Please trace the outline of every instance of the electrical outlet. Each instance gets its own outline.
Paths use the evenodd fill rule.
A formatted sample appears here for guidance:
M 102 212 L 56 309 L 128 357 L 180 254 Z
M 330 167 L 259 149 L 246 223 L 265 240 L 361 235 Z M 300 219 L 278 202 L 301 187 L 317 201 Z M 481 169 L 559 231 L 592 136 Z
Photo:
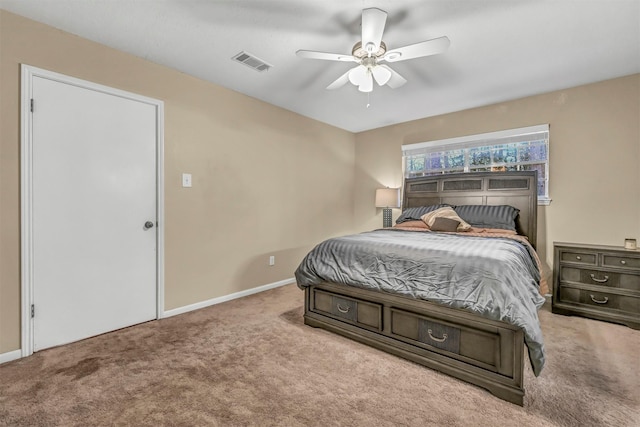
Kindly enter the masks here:
M 275 264 L 275 256 L 270 256 L 269 259 L 269 264 L 270 266 L 274 266 Z

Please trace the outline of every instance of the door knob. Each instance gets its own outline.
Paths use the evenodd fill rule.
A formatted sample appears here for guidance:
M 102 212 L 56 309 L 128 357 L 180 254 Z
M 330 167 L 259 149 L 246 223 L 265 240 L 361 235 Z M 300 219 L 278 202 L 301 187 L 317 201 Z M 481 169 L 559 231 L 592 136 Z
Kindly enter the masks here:
M 146 223 L 145 221 L 144 227 L 145 229 L 149 229 L 153 227 L 154 225 L 155 224 L 151 221 L 147 221 Z

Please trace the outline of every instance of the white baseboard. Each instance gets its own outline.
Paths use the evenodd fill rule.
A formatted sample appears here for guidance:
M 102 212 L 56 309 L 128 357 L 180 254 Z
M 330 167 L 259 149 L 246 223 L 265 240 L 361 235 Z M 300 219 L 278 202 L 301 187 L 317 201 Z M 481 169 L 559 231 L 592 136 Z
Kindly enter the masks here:
M 280 281 L 260 286 L 250 289 L 215 298 L 189 305 L 166 311 L 163 313 L 162 318 L 170 317 L 213 305 L 261 292 L 289 284 L 295 283 L 295 278 L 289 278 Z M 0 364 L 6 363 L 18 359 L 22 357 L 22 351 L 20 349 L 4 353 L 0 353 Z
M 0 354 L 0 364 L 12 361 L 18 359 L 22 357 L 22 352 L 20 349 L 16 350 Z
M 260 286 L 246 290 L 223 296 L 207 300 L 170 310 L 164 311 L 162 318 L 165 318 L 181 314 L 213 305 L 261 292 L 289 284 L 295 283 L 295 278 L 289 278 L 280 281 Z
M 233 300 L 239 298 L 290 284 L 295 283 L 295 278 L 289 278 L 283 280 L 227 295 L 211 299 L 170 310 L 164 312 L 162 318 L 170 317 L 213 305 Z M 20 349 L 0 354 L 0 364 L 6 363 L 18 359 L 22 357 L 22 353 Z M 551 293 L 544 296 L 550 301 L 551 297 Z

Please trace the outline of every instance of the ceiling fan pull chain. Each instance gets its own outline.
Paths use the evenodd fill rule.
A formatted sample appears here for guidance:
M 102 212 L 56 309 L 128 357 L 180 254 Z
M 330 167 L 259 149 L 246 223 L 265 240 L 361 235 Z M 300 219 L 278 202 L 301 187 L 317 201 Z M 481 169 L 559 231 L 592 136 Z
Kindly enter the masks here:
M 372 92 L 367 92 L 367 101 L 366 108 L 369 108 L 370 106 L 370 93 Z

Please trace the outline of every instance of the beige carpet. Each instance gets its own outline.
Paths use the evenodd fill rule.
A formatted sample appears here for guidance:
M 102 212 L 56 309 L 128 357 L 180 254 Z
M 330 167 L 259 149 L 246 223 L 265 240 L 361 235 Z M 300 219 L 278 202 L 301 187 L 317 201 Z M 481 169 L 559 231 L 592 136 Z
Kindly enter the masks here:
M 145 426 L 173 425 L 180 426 L 593 426 L 640 426 L 640 332 L 625 327 L 586 319 L 553 315 L 546 308 L 540 313 L 547 350 L 548 363 L 540 378 L 534 378 L 528 365 L 525 372 L 525 407 L 520 407 L 498 399 L 479 388 L 339 336 L 302 324 L 302 291 L 291 285 L 171 318 L 151 322 L 38 353 L 28 358 L 0 365 L 0 424 L 10 426 L 65 426 L 122 425 Z

